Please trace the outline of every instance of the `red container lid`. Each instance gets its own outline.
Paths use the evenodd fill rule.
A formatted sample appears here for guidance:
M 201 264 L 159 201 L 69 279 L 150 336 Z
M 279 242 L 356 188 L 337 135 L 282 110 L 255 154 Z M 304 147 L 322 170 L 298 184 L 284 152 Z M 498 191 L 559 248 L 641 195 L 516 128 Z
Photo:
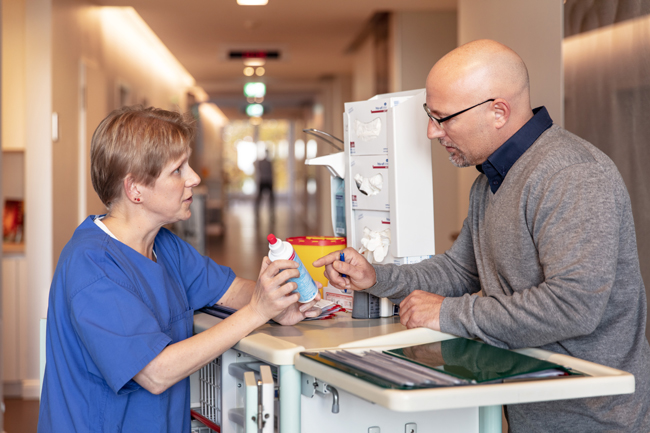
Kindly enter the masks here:
M 306 236 L 304 237 L 291 237 L 286 239 L 286 241 L 293 245 L 316 246 L 329 246 L 346 245 L 346 237 L 336 237 L 314 236 Z

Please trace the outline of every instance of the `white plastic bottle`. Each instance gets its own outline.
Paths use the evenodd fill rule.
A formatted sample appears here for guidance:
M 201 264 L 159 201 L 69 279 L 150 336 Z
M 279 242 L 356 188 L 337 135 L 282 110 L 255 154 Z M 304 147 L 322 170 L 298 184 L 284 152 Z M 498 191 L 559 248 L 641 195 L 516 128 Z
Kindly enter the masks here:
M 269 234 L 267 238 L 270 250 L 268 256 L 271 261 L 280 260 L 293 260 L 299 264 L 298 269 L 301 275 L 296 278 L 292 278 L 288 280 L 296 283 L 298 287 L 294 292 L 300 293 L 299 303 L 304 303 L 311 302 L 318 292 L 317 286 L 298 256 L 290 243 L 276 238 L 273 234 Z

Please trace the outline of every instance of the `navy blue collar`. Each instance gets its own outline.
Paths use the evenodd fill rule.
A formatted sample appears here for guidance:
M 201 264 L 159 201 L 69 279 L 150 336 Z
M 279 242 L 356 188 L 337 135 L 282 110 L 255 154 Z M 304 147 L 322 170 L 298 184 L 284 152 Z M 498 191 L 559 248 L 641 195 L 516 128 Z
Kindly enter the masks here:
M 537 139 L 542 133 L 552 126 L 553 122 L 548 113 L 546 108 L 544 106 L 533 109 L 533 117 L 521 128 L 491 155 L 488 158 L 484 163 L 476 166 L 477 170 L 486 175 L 492 192 L 496 193 L 506 176 L 508 171 L 514 164 Z

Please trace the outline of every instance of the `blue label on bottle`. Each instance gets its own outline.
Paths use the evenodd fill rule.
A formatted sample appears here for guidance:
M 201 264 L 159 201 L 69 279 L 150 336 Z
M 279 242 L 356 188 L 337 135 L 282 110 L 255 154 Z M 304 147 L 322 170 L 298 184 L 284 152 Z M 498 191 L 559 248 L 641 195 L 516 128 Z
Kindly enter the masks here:
M 298 287 L 293 291 L 300 294 L 299 303 L 306 303 L 312 300 L 316 296 L 317 290 L 316 284 L 308 272 L 300 259 L 297 254 L 294 253 L 291 259 L 298 263 L 299 265 L 298 269 L 300 273 L 300 276 L 296 278 L 292 278 L 288 280 L 296 283 Z

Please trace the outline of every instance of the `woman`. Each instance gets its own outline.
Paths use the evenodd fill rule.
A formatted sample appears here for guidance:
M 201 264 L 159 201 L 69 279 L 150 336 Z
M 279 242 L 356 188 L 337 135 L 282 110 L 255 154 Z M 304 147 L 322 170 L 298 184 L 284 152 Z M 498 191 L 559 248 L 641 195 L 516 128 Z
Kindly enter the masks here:
M 125 108 L 112 112 L 95 130 L 91 146 L 91 175 L 93 187 L 109 211 L 105 216 L 91 216 L 79 226 L 61 254 L 51 286 L 47 322 L 46 366 L 39 418 L 39 432 L 119 431 L 124 432 L 190 432 L 189 375 L 220 355 L 256 328 L 272 318 L 282 324 L 291 324 L 320 313 L 313 303 L 297 304 L 299 295 L 290 293 L 297 287 L 287 279 L 299 276 L 294 261 L 279 260 L 272 263 L 265 256 L 257 282 L 236 277 L 232 271 L 203 256 L 162 226 L 190 218 L 193 188 L 201 181 L 188 164 L 193 126 L 179 114 L 152 108 Z M 236 313 L 205 332 L 192 336 L 194 310 L 216 303 L 237 309 Z

